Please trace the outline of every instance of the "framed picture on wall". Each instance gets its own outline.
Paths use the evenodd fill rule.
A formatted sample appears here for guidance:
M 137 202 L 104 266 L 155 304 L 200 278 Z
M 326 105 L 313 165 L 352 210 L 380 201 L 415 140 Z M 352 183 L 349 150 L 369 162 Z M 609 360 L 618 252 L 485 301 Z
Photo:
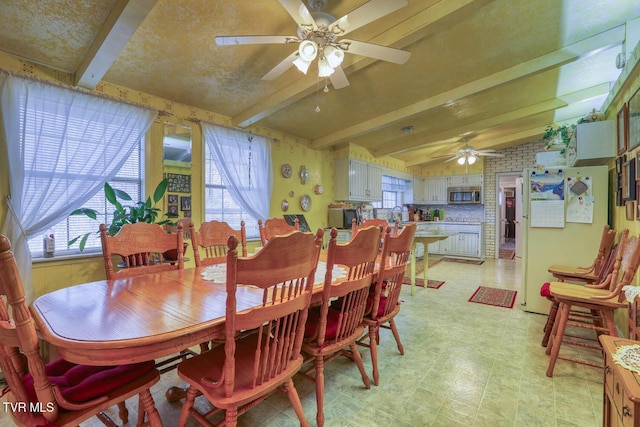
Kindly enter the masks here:
M 636 207 L 635 209 L 636 202 L 634 201 L 627 201 L 626 203 L 625 201 L 625 206 L 626 220 L 630 221 L 634 221 L 636 217 Z
M 636 186 L 635 187 L 636 167 L 636 160 L 637 159 L 633 158 L 622 164 L 622 196 L 624 201 L 635 200 L 636 196 L 635 192 Z
M 617 114 L 617 154 L 620 155 L 627 151 L 628 143 L 628 110 L 626 102 Z
M 639 220 L 640 220 L 640 203 L 636 203 L 636 219 Z M 640 181 L 636 181 L 636 195 L 640 195 Z
M 634 149 L 640 145 L 640 88 L 632 96 L 627 103 L 628 115 L 628 150 Z

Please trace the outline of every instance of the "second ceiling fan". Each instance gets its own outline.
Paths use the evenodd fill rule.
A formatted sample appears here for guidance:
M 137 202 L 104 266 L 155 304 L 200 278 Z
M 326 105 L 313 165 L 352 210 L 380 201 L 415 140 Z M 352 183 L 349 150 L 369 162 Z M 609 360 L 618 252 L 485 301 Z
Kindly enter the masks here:
M 328 77 L 336 90 L 348 86 L 349 82 L 341 66 L 345 53 L 354 54 L 403 65 L 412 54 L 408 51 L 356 40 L 342 39 L 344 35 L 407 5 L 409 0 L 372 0 L 338 19 L 321 10 L 327 2 L 323 0 L 308 0 L 314 11 L 310 12 L 301 0 L 278 0 L 297 24 L 296 36 L 266 35 L 226 36 L 217 36 L 215 40 L 217 45 L 221 46 L 251 44 L 298 44 L 298 48 L 263 76 L 262 80 L 274 80 L 294 65 L 305 74 L 313 61 L 317 58 L 319 77 Z

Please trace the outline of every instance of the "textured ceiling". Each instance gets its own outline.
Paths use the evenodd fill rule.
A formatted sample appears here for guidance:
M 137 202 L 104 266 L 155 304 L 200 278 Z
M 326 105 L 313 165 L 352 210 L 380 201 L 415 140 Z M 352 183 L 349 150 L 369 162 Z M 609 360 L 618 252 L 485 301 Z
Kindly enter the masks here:
M 0 51 L 77 75 L 80 82 L 86 64 L 92 61 L 103 66 L 102 80 L 231 117 L 232 123 L 242 127 L 253 123 L 311 140 L 316 149 L 352 142 L 368 148 L 375 156 L 392 155 L 412 165 L 430 164 L 435 156 L 451 153 L 460 148 L 463 135 L 469 135 L 475 148 L 503 148 L 540 139 L 545 127 L 552 122 L 574 121 L 601 106 L 619 73 L 614 64 L 625 37 L 625 22 L 640 18 L 640 2 L 628 0 L 410 0 L 408 5 L 348 34 L 348 38 L 409 50 L 412 54 L 407 64 L 399 65 L 348 54 L 342 66 L 351 84 L 346 88 L 324 92 L 324 79 L 318 80 L 314 64 L 306 76 L 293 67 L 271 82 L 260 78 L 296 49 L 296 45 L 258 45 L 216 46 L 214 38 L 221 35 L 296 35 L 296 24 L 278 0 L 227 1 L 217 0 L 41 0 L 35 2 L 0 0 Z M 365 4 L 366 0 L 328 0 L 325 11 L 338 18 Z M 401 133 L 400 127 L 414 125 L 413 134 Z

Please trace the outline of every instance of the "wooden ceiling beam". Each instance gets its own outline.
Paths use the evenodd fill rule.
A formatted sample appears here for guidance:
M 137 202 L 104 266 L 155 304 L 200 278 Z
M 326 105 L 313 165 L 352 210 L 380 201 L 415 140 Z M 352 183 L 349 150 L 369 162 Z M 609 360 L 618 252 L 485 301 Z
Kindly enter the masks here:
M 89 49 L 76 71 L 76 85 L 93 90 L 104 76 L 134 33 L 154 6 L 158 0 L 117 0 L 115 4 Z
M 363 135 L 372 129 L 379 128 L 429 110 L 441 107 L 461 99 L 483 92 L 501 85 L 555 68 L 577 60 L 607 47 L 622 43 L 625 36 L 624 26 L 620 26 L 549 53 L 461 86 L 391 112 L 362 122 L 321 138 L 312 141 L 311 148 L 316 149 L 322 149 L 345 141 L 355 136 Z

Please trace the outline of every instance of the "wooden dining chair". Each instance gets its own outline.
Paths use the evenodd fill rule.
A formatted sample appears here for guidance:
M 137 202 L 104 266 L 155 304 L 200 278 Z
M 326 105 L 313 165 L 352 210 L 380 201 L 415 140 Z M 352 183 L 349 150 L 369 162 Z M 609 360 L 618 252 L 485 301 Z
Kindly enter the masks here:
M 567 326 L 592 330 L 599 334 L 618 336 L 614 316 L 614 310 L 627 307 L 624 298 L 623 287 L 631 284 L 640 264 L 640 240 L 636 237 L 625 237 L 620 243 L 615 264 L 612 272 L 604 282 L 597 289 L 591 285 L 579 286 L 564 282 L 551 282 L 550 287 L 551 295 L 559 301 L 558 317 L 552 331 L 552 338 L 547 346 L 546 353 L 551 356 L 546 374 L 551 378 L 558 358 L 594 367 L 602 367 L 601 365 L 587 360 L 571 357 L 561 356 L 560 351 L 562 344 L 567 344 L 585 348 L 601 350 L 601 346 L 575 339 L 576 335 L 568 335 Z M 581 307 L 591 314 L 590 318 L 570 319 L 572 310 L 577 307 Z
M 195 266 L 207 266 L 217 264 L 225 263 L 227 259 L 228 239 L 231 235 L 235 235 L 241 246 L 241 256 L 247 257 L 247 248 L 245 222 L 241 221 L 240 230 L 233 230 L 226 222 L 212 220 L 201 224 L 200 228 L 196 232 L 194 224 L 190 223 L 189 228 L 194 252 Z
M 184 268 L 184 260 L 183 223 L 178 223 L 176 227 L 177 233 L 167 233 L 159 224 L 139 223 L 125 224 L 117 234 L 113 236 L 108 235 L 106 225 L 101 223 L 100 232 L 107 280 L 115 280 L 144 274 L 175 270 Z M 176 369 L 178 361 L 183 360 L 197 353 L 189 349 L 184 349 L 175 355 L 157 362 L 156 367 L 163 373 Z M 116 265 L 118 270 L 114 269 L 113 260 L 115 256 L 119 262 Z
M 182 224 L 177 224 L 177 233 L 167 233 L 158 224 L 140 223 L 125 224 L 119 232 L 113 236 L 108 235 L 106 224 L 100 224 L 100 231 L 106 275 L 107 279 L 113 279 L 184 268 L 184 258 L 183 231 Z M 166 254 L 173 251 L 178 255 L 174 259 L 168 258 Z M 118 256 L 118 261 L 114 270 L 113 256 Z
M 377 352 L 377 347 L 379 340 L 379 328 L 390 329 L 395 339 L 399 353 L 404 356 L 404 348 L 401 342 L 399 332 L 394 319 L 400 311 L 400 295 L 405 271 L 410 259 L 412 245 L 417 226 L 415 222 L 404 226 L 400 233 L 393 236 L 389 226 L 382 247 L 379 271 L 374 282 L 373 291 L 369 296 L 370 306 L 367 310 L 368 314 L 363 318 L 369 330 L 358 340 L 358 344 L 369 347 L 371 356 L 373 373 L 373 381 L 375 385 L 379 385 L 379 376 Z
M 387 232 L 387 227 L 390 225 L 387 220 L 378 218 L 368 219 L 363 219 L 360 225 L 357 224 L 356 218 L 352 218 L 352 234 L 354 234 L 361 228 L 366 227 L 373 226 L 377 227 L 382 226 L 385 233 Z M 399 227 L 399 223 L 395 222 L 392 226 L 391 231 L 391 235 L 397 235 Z
M 559 301 L 552 296 L 550 290 L 550 281 L 543 284 L 540 290 L 540 295 L 550 301 L 551 305 L 549 313 L 543 329 L 544 334 L 541 345 L 546 348 L 556 319 L 559 306 Z M 602 288 L 607 286 L 604 283 L 613 270 L 617 256 L 618 249 L 620 248 L 620 244 L 615 244 L 612 249 L 608 252 L 608 257 L 604 264 L 598 268 L 598 274 L 593 284 L 595 288 Z M 621 241 L 628 237 L 629 230 L 625 229 L 621 235 Z M 573 283 L 570 277 L 564 276 L 560 282 L 569 281 L 566 283 Z M 576 280 L 576 286 L 584 286 L 585 283 L 580 280 Z M 581 310 L 578 309 L 577 316 L 582 316 Z
M 615 241 L 616 235 L 616 230 L 610 229 L 609 225 L 605 225 L 603 231 L 597 253 L 592 264 L 584 267 L 563 265 L 552 265 L 548 267 L 548 272 L 552 274 L 560 283 L 564 281 L 594 283 L 597 279 L 601 270 L 605 265 Z
M 236 425 L 238 417 L 283 385 L 301 425 L 308 426 L 292 377 L 302 367 L 303 359 L 300 351 L 312 292 L 314 277 L 322 243 L 323 230 L 319 229 L 315 236 L 311 233 L 295 232 L 285 236 L 273 236 L 258 254 L 249 258 L 238 257 L 237 249 L 238 241 L 235 235 L 229 238 L 227 258 L 225 344 L 189 359 L 179 365 L 178 374 L 189 386 L 178 424 L 184 427 L 191 416 L 202 425 L 213 425 L 206 419 L 221 411 L 225 411 L 224 425 L 231 427 Z M 215 407 L 208 414 L 201 414 L 194 405 L 195 398 L 201 394 Z M 252 294 L 254 301 L 252 305 L 237 306 L 238 300 L 247 301 Z M 240 293 L 244 294 L 241 299 L 235 296 Z
M 365 329 L 363 322 L 369 289 L 373 281 L 375 265 L 382 232 L 381 227 L 369 227 L 360 230 L 350 241 L 344 244 L 336 244 L 337 230 L 332 228 L 327 252 L 326 271 L 323 288 L 321 305 L 314 307 L 310 310 L 305 332 L 305 341 L 302 347 L 307 367 L 302 371 L 306 378 L 315 381 L 316 389 L 317 411 L 316 420 L 319 427 L 324 426 L 324 365 L 330 361 L 343 354 L 353 359 L 359 369 L 365 388 L 370 389 L 370 380 L 366 373 L 361 355 L 356 344 L 357 339 L 362 336 Z M 347 269 L 346 278 L 334 281 L 333 276 L 334 265 Z M 344 351 L 347 346 L 351 351 Z
M 153 361 L 121 366 L 90 366 L 73 364 L 62 359 L 58 359 L 46 364 L 41 357 L 35 325 L 25 302 L 24 291 L 13 254 L 10 250 L 10 241 L 4 236 L 0 236 L 0 293 L 3 297 L 0 301 L 0 367 L 8 385 L 4 409 L 9 412 L 16 424 L 20 426 L 76 426 L 95 415 L 107 426 L 117 426 L 103 411 L 117 403 L 121 420 L 125 425 L 128 421 L 128 412 L 124 403 L 126 399 L 139 395 L 138 425 L 143 425 L 146 415 L 151 426 L 158 426 L 162 424 L 149 389 L 160 380 L 159 372 L 154 367 Z
M 264 246 L 269 239 L 274 236 L 279 235 L 284 235 L 289 233 L 300 229 L 299 222 L 298 218 L 295 219 L 295 225 L 291 225 L 286 222 L 283 218 L 270 218 L 263 222 L 261 218 L 258 221 L 259 231 L 262 244 Z

